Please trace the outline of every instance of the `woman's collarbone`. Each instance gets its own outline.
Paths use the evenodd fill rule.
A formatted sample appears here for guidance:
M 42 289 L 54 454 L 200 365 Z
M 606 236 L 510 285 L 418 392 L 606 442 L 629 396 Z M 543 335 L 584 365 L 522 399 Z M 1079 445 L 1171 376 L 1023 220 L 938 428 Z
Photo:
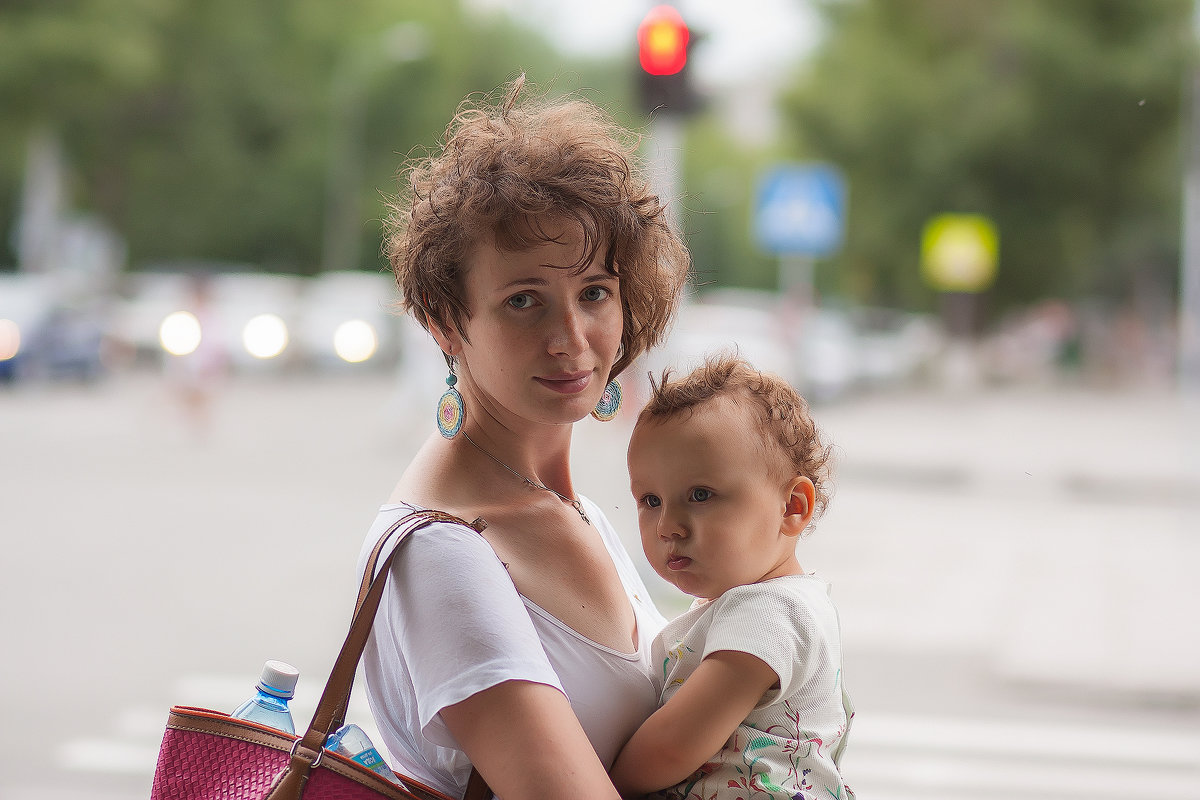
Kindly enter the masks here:
M 611 558 L 600 542 L 601 553 L 581 542 L 570 544 L 560 542 L 557 546 L 532 547 L 512 557 L 506 566 L 518 592 L 541 609 L 584 637 L 615 650 L 630 652 L 631 631 L 634 624 L 632 606 Z

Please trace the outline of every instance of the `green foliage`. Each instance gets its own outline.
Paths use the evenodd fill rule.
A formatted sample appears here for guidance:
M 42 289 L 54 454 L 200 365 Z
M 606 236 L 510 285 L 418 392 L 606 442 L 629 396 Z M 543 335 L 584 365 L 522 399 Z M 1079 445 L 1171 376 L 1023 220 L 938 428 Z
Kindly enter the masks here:
M 555 92 L 576 89 L 582 81 L 545 43 L 501 17 L 481 20 L 463 13 L 459 2 L 411 0 L 207 0 L 180 4 L 169 0 L 11 0 L 0 5 L 0 195 L 0 229 L 12 229 L 29 132 L 44 125 L 59 133 L 72 171 L 70 206 L 99 213 L 127 237 L 133 265 L 161 259 L 210 259 L 257 263 L 268 269 L 308 272 L 320 266 L 331 171 L 339 136 L 351 136 L 350 151 L 359 168 L 350 177 L 361 202 L 361 267 L 379 268 L 381 193 L 394 191 L 393 176 L 403 156 L 416 146 L 433 144 L 464 94 L 494 89 L 522 70 Z M 424 33 L 406 53 L 396 53 L 389 37 L 404 22 Z M 361 109 L 362 126 L 349 124 L 347 112 Z M 590 77 L 612 83 L 612 69 Z
M 778 259 L 757 251 L 750 240 L 749 217 L 755 180 L 772 159 L 824 159 L 838 164 L 848 176 L 850 212 L 845 250 L 817 266 L 820 288 L 862 301 L 929 308 L 935 299 L 918 277 L 920 227 L 934 214 L 957 211 L 988 214 L 999 225 L 1001 258 L 995 307 L 1045 296 L 1126 292 L 1133 281 L 1171 285 L 1178 260 L 1182 95 L 1192 42 L 1188 0 L 826 0 L 827 39 L 783 101 L 791 133 L 778 152 L 739 144 L 708 114 L 687 123 L 681 213 L 700 283 L 774 288 Z M 645 118 L 629 113 L 632 55 L 605 63 L 568 62 L 545 41 L 502 16 L 468 15 L 457 0 L 289 0 L 174 2 L 170 0 L 4 0 L 0 8 L 0 241 L 9 244 L 29 133 L 46 126 L 60 134 L 71 169 L 71 208 L 97 212 L 127 237 L 133 265 L 161 259 L 231 260 L 304 273 L 320 267 L 334 173 L 348 176 L 360 268 L 378 268 L 383 195 L 396 191 L 395 174 L 404 157 L 436 142 L 456 105 L 469 92 L 490 92 L 521 71 L 554 95 L 581 89 L 636 129 L 649 130 Z M 397 54 L 391 35 L 402 22 L 424 31 L 423 45 Z M 339 151 L 359 167 L 338 173 Z
M 1049 3 L 1032 0 L 861 0 L 825 3 L 828 39 L 784 103 L 799 155 L 838 163 L 848 176 L 850 205 L 846 248 L 836 261 L 843 293 L 863 301 L 929 308 L 933 299 L 918 273 L 920 230 L 931 216 L 945 212 L 982 213 L 994 218 L 1000 233 L 1000 267 L 994 293 L 997 308 L 1046 296 L 1126 291 L 1132 281 L 1147 279 L 1169 287 L 1177 265 L 1181 98 L 1191 48 L 1189 1 L 1061 0 Z
M 771 152 L 746 147 L 734 141 L 714 117 L 701 117 L 689 125 L 686 132 L 684 175 L 685 192 L 679 202 L 682 225 L 692 255 L 695 284 L 702 289 L 714 286 L 732 286 L 774 290 L 778 285 L 779 260 L 756 249 L 751 239 L 751 211 L 757 178 L 772 162 Z

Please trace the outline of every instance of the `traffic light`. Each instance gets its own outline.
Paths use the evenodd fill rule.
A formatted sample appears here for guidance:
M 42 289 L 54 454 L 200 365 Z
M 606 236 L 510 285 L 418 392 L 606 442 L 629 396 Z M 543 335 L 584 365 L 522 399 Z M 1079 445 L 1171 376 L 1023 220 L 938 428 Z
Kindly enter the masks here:
M 687 64 L 689 47 L 695 41 L 686 23 L 675 7 L 660 5 L 651 9 L 639 25 L 637 32 L 639 71 L 639 93 L 642 110 L 647 113 L 689 113 L 699 105 L 691 86 Z

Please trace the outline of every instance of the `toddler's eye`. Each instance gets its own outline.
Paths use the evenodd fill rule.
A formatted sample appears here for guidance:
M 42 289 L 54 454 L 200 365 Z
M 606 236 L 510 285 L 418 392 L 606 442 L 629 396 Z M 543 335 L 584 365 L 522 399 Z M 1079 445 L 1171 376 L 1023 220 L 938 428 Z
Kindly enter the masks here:
M 532 305 L 533 299 L 531 295 L 527 294 L 517 294 L 508 299 L 508 304 L 512 307 L 518 309 L 522 309 L 530 307 Z
M 704 502 L 711 498 L 713 493 L 708 489 L 696 487 L 692 489 L 689 494 L 689 499 L 694 502 Z
M 591 302 L 599 301 L 605 299 L 610 295 L 610 291 L 606 288 L 601 286 L 590 286 L 585 289 L 583 293 L 584 299 Z
M 647 507 L 656 508 L 661 505 L 661 499 L 655 495 L 650 494 L 643 497 L 642 501 Z

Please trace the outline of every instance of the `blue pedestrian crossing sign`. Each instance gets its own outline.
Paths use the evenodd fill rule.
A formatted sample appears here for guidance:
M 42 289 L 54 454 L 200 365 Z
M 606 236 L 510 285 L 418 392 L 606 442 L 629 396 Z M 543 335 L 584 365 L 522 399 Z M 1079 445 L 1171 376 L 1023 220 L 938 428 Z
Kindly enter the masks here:
M 840 172 L 832 165 L 815 163 L 779 166 L 767 173 L 760 182 L 756 198 L 753 225 L 755 240 L 762 249 L 773 254 L 821 256 L 834 254 L 842 246 L 845 211 L 845 183 Z

